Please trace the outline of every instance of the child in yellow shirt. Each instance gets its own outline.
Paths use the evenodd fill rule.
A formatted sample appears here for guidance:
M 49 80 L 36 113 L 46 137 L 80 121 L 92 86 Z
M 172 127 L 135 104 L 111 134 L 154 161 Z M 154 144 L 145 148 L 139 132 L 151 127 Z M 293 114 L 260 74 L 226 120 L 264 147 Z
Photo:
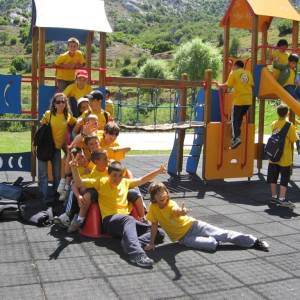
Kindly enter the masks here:
M 111 94 L 110 90 L 106 89 L 105 91 L 106 105 L 105 110 L 110 113 L 111 118 L 113 119 L 114 117 L 114 105 L 112 100 L 111 99 Z
M 288 59 L 289 55 L 286 51 L 288 47 L 288 43 L 287 40 L 283 39 L 282 39 L 278 41 L 277 46 L 278 49 L 275 50 L 272 55 L 273 65 L 273 74 L 276 79 L 278 79 L 280 72 L 281 71 L 276 68 L 276 63 L 284 65 L 288 64 Z
M 232 139 L 231 148 L 233 149 L 237 147 L 241 144 L 241 137 L 240 139 L 241 132 L 241 128 L 242 122 L 244 117 L 248 111 L 252 103 L 253 99 L 253 89 L 254 83 L 252 75 L 249 71 L 242 69 L 244 68 L 244 64 L 241 60 L 237 60 L 234 65 L 233 70 L 230 74 L 227 82 L 219 86 L 222 88 L 233 88 L 233 98 L 232 123 Z
M 66 87 L 70 84 L 74 82 L 75 78 L 75 69 L 81 68 L 85 65 L 85 61 L 84 57 L 82 53 L 79 49 L 79 42 L 77 38 L 72 37 L 67 40 L 68 51 L 58 56 L 54 63 L 57 68 L 56 72 L 56 76 L 58 88 L 59 91 L 64 91 Z
M 172 241 L 179 241 L 179 243 L 192 248 L 209 251 L 216 251 L 220 242 L 224 243 L 228 242 L 245 248 L 253 248 L 264 251 L 269 251 L 268 243 L 251 235 L 224 229 L 217 227 L 196 219 L 187 215 L 188 211 L 183 204 L 180 208 L 174 201 L 169 198 L 169 192 L 164 184 L 160 182 L 154 182 L 149 186 L 150 199 L 151 203 L 146 217 L 151 223 L 151 239 L 149 244 L 143 249 L 148 250 L 153 250 L 155 247 L 154 243 L 159 224 L 164 229 Z
M 299 139 L 297 135 L 295 125 L 291 124 L 285 139 L 285 142 L 282 155 L 279 161 L 275 162 L 269 161 L 267 181 L 271 187 L 271 192 L 272 196 L 271 201 L 276 204 L 280 204 L 281 206 L 292 207 L 293 203 L 287 200 L 286 197 L 287 187 L 290 179 L 293 160 L 293 143 L 297 142 Z M 288 107 L 282 104 L 277 107 L 278 120 L 272 123 L 272 132 L 273 134 L 278 132 L 284 127 L 287 122 L 288 111 Z M 277 197 L 277 183 L 279 175 L 281 176 L 280 181 L 280 186 L 279 197 Z
M 76 81 L 73 83 L 67 86 L 63 93 L 67 96 L 69 100 L 69 104 L 74 117 L 79 117 L 78 102 L 79 99 L 84 96 L 89 94 L 92 90 L 92 88 L 88 83 L 88 72 L 85 70 L 77 70 L 76 73 Z

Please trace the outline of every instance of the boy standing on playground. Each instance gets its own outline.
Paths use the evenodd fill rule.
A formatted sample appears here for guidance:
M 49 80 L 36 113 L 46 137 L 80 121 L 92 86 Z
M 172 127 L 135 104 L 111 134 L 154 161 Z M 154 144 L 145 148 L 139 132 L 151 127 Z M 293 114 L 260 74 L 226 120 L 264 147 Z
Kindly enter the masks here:
M 297 70 L 297 66 L 299 59 L 297 54 L 290 54 L 288 58 L 288 64 L 280 64 L 275 61 L 274 63 L 274 67 L 280 71 L 280 73 L 278 79 L 277 79 L 279 83 L 283 86 L 286 91 L 293 96 L 296 100 L 300 101 L 300 90 L 298 86 L 296 84 Z
M 288 63 L 288 59 L 289 55 L 286 51 L 288 47 L 288 43 L 287 40 L 283 39 L 280 39 L 277 44 L 277 49 L 273 52 L 272 56 L 273 64 L 273 74 L 276 79 L 278 79 L 280 72 L 280 70 L 276 68 L 276 64 L 287 65 Z
M 233 70 L 230 74 L 228 78 L 227 82 L 219 86 L 222 88 L 233 88 L 233 107 L 231 120 L 232 122 L 232 139 L 231 148 L 233 149 L 237 147 L 241 144 L 241 137 L 240 139 L 241 131 L 241 127 L 244 115 L 247 113 L 252 103 L 253 93 L 253 89 L 254 83 L 252 75 L 248 70 L 244 70 L 244 64 L 241 60 L 237 60 L 234 65 Z
M 84 57 L 82 53 L 79 49 L 79 43 L 78 39 L 72 37 L 67 40 L 68 51 L 58 56 L 54 63 L 57 68 L 56 73 L 57 84 L 59 91 L 63 92 L 66 87 L 70 84 L 74 82 L 75 78 L 75 69 L 79 69 L 85 65 L 85 61 Z
M 278 162 L 269 161 L 267 181 L 271 186 L 271 193 L 272 195 L 271 202 L 278 204 L 285 207 L 292 207 L 294 204 L 287 200 L 286 197 L 287 187 L 290 179 L 293 160 L 293 144 L 300 138 L 298 138 L 295 126 L 291 124 L 287 133 L 285 140 L 283 152 L 281 157 Z M 288 107 L 282 104 L 277 107 L 278 120 L 273 122 L 271 126 L 273 134 L 278 132 L 284 127 L 287 122 L 288 111 Z M 277 181 L 280 173 L 280 177 L 281 175 L 280 184 L 279 197 L 277 197 Z

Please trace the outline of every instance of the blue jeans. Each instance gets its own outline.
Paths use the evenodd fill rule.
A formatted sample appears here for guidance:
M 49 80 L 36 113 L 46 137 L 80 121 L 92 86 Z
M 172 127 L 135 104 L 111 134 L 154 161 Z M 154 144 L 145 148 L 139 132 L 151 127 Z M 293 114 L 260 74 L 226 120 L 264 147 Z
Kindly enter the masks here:
M 48 162 L 44 161 L 38 160 L 38 180 L 39 188 L 41 192 L 43 195 L 43 202 L 45 202 L 49 201 L 48 186 Z M 61 150 L 59 149 L 55 149 L 54 155 L 51 161 L 52 166 L 53 186 L 53 190 L 56 191 L 60 181 L 61 177 Z
M 237 232 L 230 230 L 226 230 L 209 224 L 198 220 L 194 222 L 191 228 L 184 236 L 179 242 L 185 246 L 197 249 L 209 251 L 215 251 L 218 244 L 218 242 L 226 243 L 228 242 L 237 245 L 241 247 L 248 248 L 252 247 L 257 239 L 254 236 Z
M 295 98 L 295 99 L 299 101 L 300 99 L 300 89 L 295 85 L 287 85 L 283 87 L 285 88 L 284 89 Z

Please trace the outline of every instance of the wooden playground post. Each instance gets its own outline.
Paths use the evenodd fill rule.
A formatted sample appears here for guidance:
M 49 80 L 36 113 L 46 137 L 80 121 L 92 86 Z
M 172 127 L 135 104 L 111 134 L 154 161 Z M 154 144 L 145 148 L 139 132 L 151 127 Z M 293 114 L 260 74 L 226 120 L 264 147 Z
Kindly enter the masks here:
M 259 117 L 258 138 L 257 159 L 257 168 L 259 172 L 259 174 L 262 168 L 264 144 L 264 131 L 265 111 L 265 99 L 259 99 Z M 263 26 L 262 37 L 261 61 L 262 65 L 267 63 L 267 55 L 268 35 L 267 25 L 265 22 Z
M 252 20 L 252 34 L 251 53 L 251 71 L 254 76 L 254 74 L 255 68 L 257 64 L 258 36 L 258 16 L 253 13 Z M 252 107 L 250 113 L 250 123 L 253 124 L 255 123 L 255 117 L 256 99 L 254 95 L 253 94 L 253 98 Z
M 224 27 L 224 41 L 223 66 L 223 81 L 224 83 L 227 79 L 229 71 L 228 65 L 229 55 L 229 49 L 230 33 L 230 29 L 229 16 L 226 21 L 226 23 Z
M 178 175 L 181 171 L 182 173 L 183 158 L 184 144 L 185 134 L 185 130 L 183 129 L 179 129 L 178 134 L 178 141 L 179 145 L 177 148 L 178 151 L 177 156 L 177 158 L 178 156 L 176 169 Z M 180 89 L 179 108 L 179 122 L 185 122 L 186 118 L 187 95 L 187 89 L 188 88 L 184 87 Z M 187 74 L 182 74 L 181 76 L 181 80 L 184 81 L 188 80 Z
M 92 79 L 91 73 L 91 69 L 90 71 L 91 66 L 92 50 L 92 44 L 93 36 L 93 32 L 89 31 L 87 35 L 86 42 L 86 66 L 88 69 L 88 82 L 90 85 L 91 81 L 91 77 Z
M 39 40 L 38 47 L 39 45 L 38 55 L 38 59 L 39 77 L 39 85 L 43 85 L 45 80 L 44 81 L 45 75 L 45 67 L 44 69 L 45 61 L 45 28 L 41 28 L 40 26 L 39 31 Z
M 203 159 L 202 176 L 205 180 L 206 157 L 207 147 L 207 142 L 206 144 L 207 138 L 207 129 L 209 122 L 210 124 L 211 116 L 212 104 L 211 97 L 212 97 L 211 93 L 212 79 L 212 71 L 213 70 L 209 69 L 205 71 L 205 84 L 206 82 L 205 91 L 205 97 L 204 118 L 204 134 L 203 141 L 204 139 L 203 152 Z
M 105 82 L 106 72 L 102 70 L 106 68 L 106 33 L 104 32 L 100 32 L 100 47 L 99 60 L 100 68 L 102 69 L 99 73 L 99 86 L 103 87 L 104 85 L 105 87 Z

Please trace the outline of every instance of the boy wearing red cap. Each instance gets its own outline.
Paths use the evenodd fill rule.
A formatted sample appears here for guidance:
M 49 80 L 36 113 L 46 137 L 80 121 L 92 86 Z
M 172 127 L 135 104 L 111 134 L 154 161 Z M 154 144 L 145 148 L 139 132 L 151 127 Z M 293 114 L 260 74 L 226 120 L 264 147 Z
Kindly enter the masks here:
M 69 99 L 69 101 L 70 107 L 74 116 L 77 117 L 79 116 L 78 105 L 77 101 L 82 97 L 89 94 L 92 90 L 92 87 L 87 83 L 88 81 L 88 74 L 86 70 L 77 70 L 76 73 L 76 79 L 75 83 L 70 84 L 63 92 Z
M 72 37 L 67 40 L 68 51 L 58 56 L 54 63 L 57 68 L 56 72 L 56 76 L 58 88 L 61 92 L 70 84 L 74 82 L 75 78 L 75 69 L 81 68 L 85 65 L 85 61 L 84 57 L 82 53 L 79 49 L 79 42 L 77 38 Z

